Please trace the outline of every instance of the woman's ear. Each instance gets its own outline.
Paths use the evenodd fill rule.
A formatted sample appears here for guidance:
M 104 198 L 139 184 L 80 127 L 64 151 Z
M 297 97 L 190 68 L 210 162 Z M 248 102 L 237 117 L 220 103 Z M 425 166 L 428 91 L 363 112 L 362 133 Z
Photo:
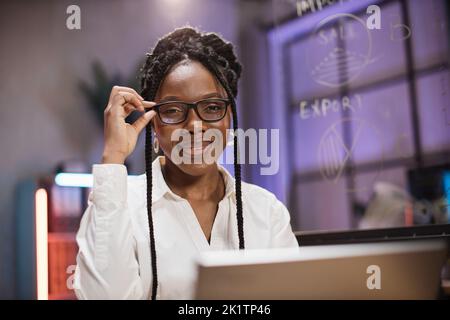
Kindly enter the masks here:
M 155 131 L 154 120 L 154 116 L 150 121 L 150 125 L 153 131 Z
M 157 135 L 157 132 L 156 127 L 154 121 L 156 120 L 153 118 L 152 120 L 151 118 L 150 125 L 153 132 L 154 137 L 158 136 Z

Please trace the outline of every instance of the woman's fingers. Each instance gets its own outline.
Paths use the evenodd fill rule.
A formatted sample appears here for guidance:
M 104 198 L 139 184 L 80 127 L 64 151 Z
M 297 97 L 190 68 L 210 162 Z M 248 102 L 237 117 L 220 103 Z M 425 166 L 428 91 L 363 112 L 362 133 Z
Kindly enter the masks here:
M 104 163 L 123 163 L 125 160 L 134 150 L 139 132 L 147 125 L 156 113 L 153 109 L 146 113 L 145 111 L 151 109 L 156 103 L 146 101 L 132 88 L 118 86 L 114 86 L 111 91 L 108 103 L 105 109 L 104 114 L 105 125 L 104 126 L 105 143 L 104 150 Z M 140 111 L 144 113 L 132 126 L 124 120 L 134 111 Z
M 110 97 L 110 101 L 114 95 L 118 92 L 121 91 L 125 91 L 136 95 L 140 100 L 144 100 L 145 99 L 141 96 L 132 88 L 121 86 L 114 86 L 111 91 Z
M 136 102 L 145 100 L 133 89 L 128 87 L 116 86 L 114 86 L 111 91 L 111 92 L 108 105 L 106 109 L 105 108 L 105 113 L 111 108 L 114 103 L 119 103 L 123 105 L 125 102 L 123 99 L 131 100 L 133 100 L 133 105 L 140 109 L 139 107 L 140 105 L 141 104 Z M 131 97 L 133 96 L 136 98 L 129 99 L 126 97 Z M 122 95 L 123 96 L 125 97 L 120 101 Z M 143 113 L 144 109 L 142 106 L 142 111 Z
M 111 113 L 119 115 L 123 117 L 127 117 L 132 111 L 137 110 L 144 112 L 144 107 L 141 100 L 134 94 L 129 92 L 123 91 L 118 91 L 114 96 L 110 108 Z
M 153 108 L 154 104 L 155 106 L 156 104 L 155 102 L 145 101 L 146 100 L 142 101 L 142 103 L 145 109 L 149 109 Z
M 141 107 L 138 108 L 133 105 L 134 104 L 128 103 L 124 106 L 126 113 L 126 117 L 134 111 L 137 110 L 141 112 L 146 112 L 145 109 L 151 109 L 157 103 L 145 101 L 141 101 L 142 105 L 142 109 Z
M 135 129 L 138 134 L 142 131 L 151 120 L 156 114 L 157 113 L 153 110 L 151 110 L 145 113 L 135 121 L 132 125 Z
M 136 94 L 124 91 L 119 91 L 119 94 L 122 95 L 123 99 L 125 100 L 125 102 L 124 106 L 130 105 L 130 104 L 140 111 L 143 112 L 145 111 L 143 106 L 142 101 Z

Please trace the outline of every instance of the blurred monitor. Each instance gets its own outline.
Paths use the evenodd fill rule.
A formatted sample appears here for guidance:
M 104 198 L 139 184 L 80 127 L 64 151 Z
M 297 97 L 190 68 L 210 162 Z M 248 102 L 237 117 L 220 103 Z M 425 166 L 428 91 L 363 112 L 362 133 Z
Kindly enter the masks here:
M 431 219 L 428 223 L 450 223 L 450 166 L 446 165 L 447 166 L 435 166 L 410 170 L 408 172 L 408 180 L 410 193 L 415 200 L 432 204 L 424 207 L 423 210 L 428 209 L 428 211 L 438 211 L 433 214 L 430 214 Z
M 446 195 L 446 190 L 448 194 L 448 190 L 446 188 L 446 182 L 448 185 L 448 181 L 450 172 L 450 166 L 432 166 L 434 167 L 420 168 L 408 171 L 408 176 L 409 188 L 412 196 L 416 199 L 425 199 L 430 201 L 435 200 L 442 197 Z
M 198 264 L 198 275 L 195 298 L 200 299 L 360 299 L 433 299 L 439 296 L 441 270 L 447 255 L 447 242 L 443 239 L 429 239 L 392 242 L 301 247 L 297 249 L 284 249 L 206 252 L 200 258 Z
M 445 170 L 443 175 L 444 187 L 444 192 L 446 201 L 447 213 L 450 218 L 450 169 L 446 171 Z

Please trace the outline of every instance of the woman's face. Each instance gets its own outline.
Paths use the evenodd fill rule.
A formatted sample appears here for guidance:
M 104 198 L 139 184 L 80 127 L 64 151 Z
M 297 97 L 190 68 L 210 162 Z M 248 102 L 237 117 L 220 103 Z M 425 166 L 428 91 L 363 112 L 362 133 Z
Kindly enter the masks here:
M 230 129 L 231 112 L 230 107 L 228 107 L 224 118 L 216 122 L 206 122 L 201 120 L 193 108 L 189 109 L 187 118 L 184 122 L 177 124 L 168 124 L 162 123 L 159 117 L 153 118 L 153 125 L 156 137 L 164 154 L 184 172 L 190 175 L 196 176 L 201 175 L 216 164 L 204 160 L 204 157 L 200 157 L 201 161 L 194 161 L 191 154 L 206 153 L 205 148 L 213 142 L 215 138 L 211 137 L 207 139 L 203 136 L 208 129 L 215 129 L 220 131 L 222 141 L 220 153 L 222 152 L 226 145 L 227 138 L 226 134 L 229 127 Z M 224 89 L 213 75 L 200 63 L 193 60 L 183 60 L 172 67 L 162 82 L 156 95 L 155 102 L 159 103 L 169 101 L 181 101 L 191 103 L 201 100 L 211 98 L 228 98 Z M 192 142 L 191 149 L 187 149 L 189 152 L 191 161 L 183 161 L 181 164 L 172 158 L 172 151 L 177 144 L 179 144 L 182 138 L 174 139 L 177 134 L 176 130 L 182 130 L 190 135 L 184 136 L 183 139 L 188 136 Z M 199 132 L 201 132 L 204 140 L 199 144 L 198 139 L 195 145 L 196 147 L 194 150 L 194 127 L 197 133 L 195 139 L 199 138 Z M 214 145 L 217 146 L 218 139 Z M 178 152 L 179 149 L 174 149 Z

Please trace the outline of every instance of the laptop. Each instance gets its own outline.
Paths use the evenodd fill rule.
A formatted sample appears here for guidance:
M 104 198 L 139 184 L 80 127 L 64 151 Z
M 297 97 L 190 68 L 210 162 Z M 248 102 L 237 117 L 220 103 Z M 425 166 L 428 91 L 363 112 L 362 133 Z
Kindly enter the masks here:
M 438 297 L 441 281 L 441 271 L 447 257 L 448 245 L 446 239 L 431 239 L 427 240 L 391 241 L 386 242 L 334 245 L 312 246 L 289 249 L 267 249 L 232 251 L 209 251 L 200 255 L 197 262 L 197 279 L 195 293 L 195 299 L 212 299 L 255 300 L 274 299 L 290 300 L 297 299 L 434 299 Z

